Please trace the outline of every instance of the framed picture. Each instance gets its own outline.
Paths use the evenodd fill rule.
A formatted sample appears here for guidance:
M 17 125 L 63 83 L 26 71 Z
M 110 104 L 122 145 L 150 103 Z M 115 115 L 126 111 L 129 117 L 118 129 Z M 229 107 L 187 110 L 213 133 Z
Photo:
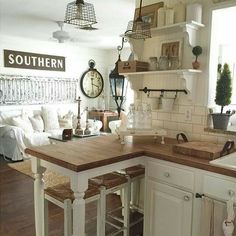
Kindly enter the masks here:
M 157 10 L 165 5 L 164 4 L 163 2 L 158 2 L 160 3 L 154 3 L 156 4 L 149 5 L 142 7 L 141 12 L 141 16 L 143 21 L 146 22 L 150 23 L 152 29 L 153 28 L 157 27 Z M 134 17 L 134 21 L 136 20 L 139 14 L 139 8 L 136 8 L 135 11 Z
M 179 41 L 166 42 L 162 43 L 161 48 L 161 56 L 167 56 L 168 58 L 175 57 L 179 57 L 180 60 L 181 58 L 181 41 L 177 40 Z

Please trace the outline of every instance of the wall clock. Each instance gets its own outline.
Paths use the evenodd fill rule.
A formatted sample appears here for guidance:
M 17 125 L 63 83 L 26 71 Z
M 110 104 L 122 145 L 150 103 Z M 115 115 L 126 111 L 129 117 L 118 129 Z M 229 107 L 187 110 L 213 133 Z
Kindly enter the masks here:
M 94 68 L 95 66 L 95 61 L 91 59 L 88 63 L 89 65 L 89 69 L 83 73 L 80 83 L 81 89 L 84 95 L 90 98 L 95 98 L 99 96 L 103 90 L 104 84 L 103 78 L 101 74 Z

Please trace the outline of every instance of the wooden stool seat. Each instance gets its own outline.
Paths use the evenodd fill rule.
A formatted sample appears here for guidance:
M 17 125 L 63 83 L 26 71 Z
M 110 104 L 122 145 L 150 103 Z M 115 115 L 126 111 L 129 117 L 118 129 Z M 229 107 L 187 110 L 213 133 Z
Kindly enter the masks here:
M 95 186 L 100 187 L 102 186 L 106 188 L 106 189 L 110 189 L 117 186 L 127 183 L 128 181 L 126 177 L 118 173 L 114 172 L 113 172 L 111 173 L 110 173 L 95 177 L 90 179 L 90 184 Z
M 122 170 L 123 172 L 124 170 L 124 174 L 128 175 L 132 180 L 134 178 L 145 174 L 145 168 L 141 165 L 137 165 L 135 166 L 129 167 Z
M 46 224 L 45 225 L 45 236 L 48 236 L 48 201 L 49 201 L 60 207 L 64 209 L 64 236 L 72 236 L 72 211 L 73 206 L 72 206 L 74 199 L 74 194 L 70 187 L 70 183 L 66 181 L 66 183 L 56 185 L 52 187 L 49 187 L 44 190 L 45 207 L 44 211 Z M 100 227 L 101 215 L 99 203 L 100 195 L 100 189 L 94 185 L 89 184 L 88 182 L 88 188 L 85 192 L 84 199 L 86 203 L 92 202 L 93 201 L 97 201 L 97 236 L 101 236 L 100 231 Z
M 48 188 L 44 190 L 47 195 L 56 199 L 61 202 L 63 202 L 67 199 L 70 199 L 73 203 L 74 197 L 74 196 L 73 192 L 70 187 L 70 183 L 68 181 L 67 183 L 59 184 L 55 186 L 51 187 L 48 187 Z M 95 185 L 89 184 L 88 188 L 85 192 L 84 200 L 85 199 L 87 199 L 96 195 L 98 195 L 100 194 L 100 190 Z

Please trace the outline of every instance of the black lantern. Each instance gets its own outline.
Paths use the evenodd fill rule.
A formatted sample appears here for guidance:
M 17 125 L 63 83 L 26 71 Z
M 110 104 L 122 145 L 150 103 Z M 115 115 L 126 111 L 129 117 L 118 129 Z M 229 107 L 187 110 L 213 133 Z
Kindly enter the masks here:
M 124 39 L 122 39 L 122 47 L 118 46 L 118 59 L 116 63 L 115 62 L 115 67 L 111 72 L 109 75 L 110 85 L 112 95 L 115 101 L 117 106 L 118 115 L 120 118 L 120 113 L 122 109 L 122 105 L 124 101 L 125 95 L 125 78 L 123 75 L 119 75 L 118 70 L 118 62 L 121 61 L 120 56 L 120 51 L 122 50 L 123 46 Z

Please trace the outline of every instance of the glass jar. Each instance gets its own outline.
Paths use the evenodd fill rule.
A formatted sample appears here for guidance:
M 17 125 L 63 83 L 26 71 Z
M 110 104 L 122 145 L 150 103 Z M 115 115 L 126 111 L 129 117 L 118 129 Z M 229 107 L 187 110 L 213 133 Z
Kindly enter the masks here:
M 171 57 L 170 58 L 170 69 L 173 70 L 179 69 L 179 57 L 177 56 L 173 56 Z
M 150 57 L 149 60 L 150 61 L 149 65 L 149 69 L 150 71 L 154 71 L 157 70 L 157 65 L 158 61 L 157 63 L 157 57 Z
M 127 129 L 135 129 L 135 108 L 134 104 L 130 104 L 129 109 L 129 111 L 127 115 Z
M 159 69 L 162 70 L 168 70 L 169 68 L 169 61 L 167 56 L 160 56 L 159 61 Z

